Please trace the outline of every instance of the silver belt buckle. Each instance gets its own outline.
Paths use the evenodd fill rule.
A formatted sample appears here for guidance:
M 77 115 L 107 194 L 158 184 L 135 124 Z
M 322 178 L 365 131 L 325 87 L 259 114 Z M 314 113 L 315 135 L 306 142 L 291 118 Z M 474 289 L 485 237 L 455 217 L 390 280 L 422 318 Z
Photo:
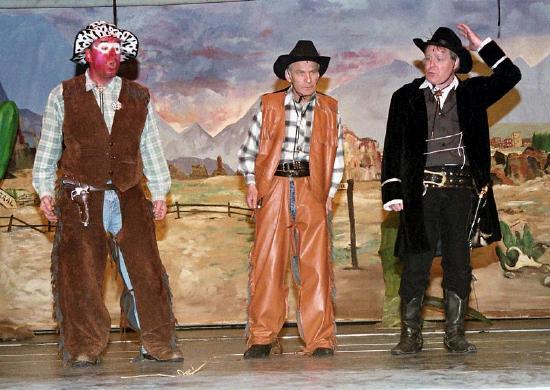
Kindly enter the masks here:
M 425 173 L 432 175 L 440 176 L 442 178 L 441 182 L 429 181 L 424 180 L 424 184 L 430 184 L 439 187 L 443 187 L 447 180 L 446 176 L 446 172 L 438 172 L 426 170 L 424 170 L 424 174 Z

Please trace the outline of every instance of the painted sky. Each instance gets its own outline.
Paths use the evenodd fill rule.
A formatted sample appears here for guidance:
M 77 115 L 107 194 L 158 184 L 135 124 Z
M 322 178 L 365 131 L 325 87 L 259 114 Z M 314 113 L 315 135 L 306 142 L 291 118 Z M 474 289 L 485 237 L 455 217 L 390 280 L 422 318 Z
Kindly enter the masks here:
M 412 42 L 413 37 L 429 38 L 439 25 L 453 26 L 460 22 L 468 23 L 481 36 L 497 37 L 497 1 L 381 0 L 315 0 L 287 1 L 256 0 L 247 2 L 173 6 L 121 7 L 117 10 L 119 25 L 136 33 L 140 41 L 140 81 L 150 87 L 158 113 L 179 132 L 195 122 L 214 135 L 228 124 L 237 121 L 261 94 L 282 86 L 272 72 L 272 65 L 278 55 L 288 53 L 298 39 L 312 39 L 321 53 L 333 57 L 323 85 L 328 92 L 347 83 L 368 72 L 389 64 L 396 59 L 411 63 L 421 55 Z M 23 107 L 41 114 L 50 89 L 64 79 L 72 77 L 75 68 L 69 61 L 76 32 L 91 21 L 112 19 L 111 8 L 60 9 L 0 10 L 0 80 L 9 97 Z M 547 1 L 501 0 L 501 42 L 511 57 L 522 56 L 532 67 L 550 54 L 550 5 Z M 539 45 L 524 45 L 535 40 Z

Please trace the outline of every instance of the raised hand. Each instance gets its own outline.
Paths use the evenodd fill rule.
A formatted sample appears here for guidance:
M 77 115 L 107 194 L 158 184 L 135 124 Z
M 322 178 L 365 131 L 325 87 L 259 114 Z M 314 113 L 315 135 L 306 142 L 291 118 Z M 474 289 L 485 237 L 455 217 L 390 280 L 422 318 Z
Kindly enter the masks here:
M 457 25 L 457 27 L 461 35 L 465 37 L 469 42 L 468 50 L 476 51 L 480 48 L 482 41 L 478 35 L 474 32 L 472 30 L 468 25 L 462 23 Z

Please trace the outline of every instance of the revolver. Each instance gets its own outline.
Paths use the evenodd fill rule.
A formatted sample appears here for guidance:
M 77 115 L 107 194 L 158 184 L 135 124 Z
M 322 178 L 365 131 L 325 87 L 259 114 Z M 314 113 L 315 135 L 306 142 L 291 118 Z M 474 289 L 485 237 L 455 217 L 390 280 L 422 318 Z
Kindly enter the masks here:
M 89 224 L 89 209 L 88 204 L 89 186 L 84 184 L 84 185 L 75 186 L 74 190 L 71 191 L 71 200 L 75 202 L 78 206 L 81 221 L 86 228 Z

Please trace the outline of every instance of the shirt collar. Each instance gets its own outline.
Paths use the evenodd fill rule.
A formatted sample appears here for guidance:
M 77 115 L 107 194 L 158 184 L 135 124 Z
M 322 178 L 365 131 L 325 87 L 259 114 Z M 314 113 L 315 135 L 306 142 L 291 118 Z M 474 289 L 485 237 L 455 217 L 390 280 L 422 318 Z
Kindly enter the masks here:
M 112 90 L 119 86 L 121 82 L 120 76 L 116 76 L 105 86 L 105 90 L 111 91 Z M 86 92 L 87 92 L 94 89 L 96 85 L 89 75 L 89 69 L 87 69 L 85 73 L 86 82 L 85 86 Z
M 443 89 L 443 90 L 447 90 L 456 89 L 459 84 L 458 78 L 455 75 L 450 85 Z M 430 90 L 432 90 L 436 87 L 435 86 L 425 79 L 423 83 L 419 86 L 419 89 L 430 88 Z

